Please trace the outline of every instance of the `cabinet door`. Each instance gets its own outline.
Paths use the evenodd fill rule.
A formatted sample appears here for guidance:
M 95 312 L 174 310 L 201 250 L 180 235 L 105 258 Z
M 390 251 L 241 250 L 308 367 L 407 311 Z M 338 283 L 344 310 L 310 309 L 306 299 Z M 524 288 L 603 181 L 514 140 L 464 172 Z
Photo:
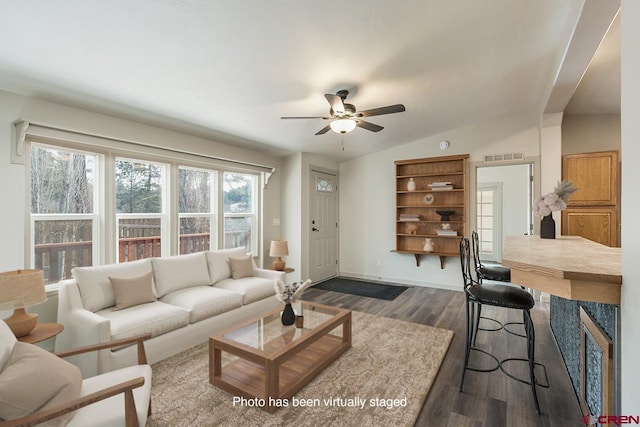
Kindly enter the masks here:
M 568 202 L 568 206 L 606 206 L 617 205 L 618 195 L 618 151 L 612 151 L 599 152 L 564 155 L 562 159 L 562 179 L 571 181 L 579 190 L 572 195 Z
M 577 235 L 604 245 L 614 247 L 618 247 L 617 230 L 618 226 L 617 221 L 617 207 L 569 207 L 562 212 L 562 235 Z

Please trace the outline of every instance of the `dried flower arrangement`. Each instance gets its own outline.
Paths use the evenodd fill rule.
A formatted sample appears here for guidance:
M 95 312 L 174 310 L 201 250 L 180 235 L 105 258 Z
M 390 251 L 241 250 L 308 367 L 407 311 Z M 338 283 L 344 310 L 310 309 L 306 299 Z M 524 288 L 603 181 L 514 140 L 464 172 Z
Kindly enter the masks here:
M 539 216 L 546 216 L 555 211 L 560 211 L 566 208 L 569 197 L 578 190 L 570 181 L 563 181 L 558 183 L 558 184 L 552 193 L 549 193 L 536 199 L 534 206 L 534 213 Z
M 276 297 L 285 304 L 289 304 L 295 302 L 297 299 L 312 282 L 309 278 L 303 282 L 295 282 L 291 284 L 285 284 L 280 280 L 276 278 L 274 281 L 274 286 L 276 293 Z

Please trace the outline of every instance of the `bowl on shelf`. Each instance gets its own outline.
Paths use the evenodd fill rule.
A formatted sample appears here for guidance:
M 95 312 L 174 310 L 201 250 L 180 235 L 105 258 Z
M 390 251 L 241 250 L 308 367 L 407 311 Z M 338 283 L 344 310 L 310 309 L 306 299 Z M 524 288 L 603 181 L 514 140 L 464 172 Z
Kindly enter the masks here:
M 450 215 L 452 215 L 456 212 L 452 210 L 436 210 L 436 213 L 441 216 L 441 221 L 450 221 Z

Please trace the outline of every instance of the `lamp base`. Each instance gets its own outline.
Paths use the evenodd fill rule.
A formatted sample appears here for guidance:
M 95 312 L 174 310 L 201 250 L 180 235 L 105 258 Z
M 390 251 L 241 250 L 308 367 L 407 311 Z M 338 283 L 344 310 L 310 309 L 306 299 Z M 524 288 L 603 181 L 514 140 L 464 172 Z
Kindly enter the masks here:
M 279 256 L 278 259 L 274 260 L 273 265 L 273 269 L 277 271 L 283 271 L 285 267 L 285 263 Z
M 26 312 L 24 308 L 19 308 L 14 310 L 14 313 L 9 317 L 4 319 L 4 320 L 17 338 L 19 338 L 28 335 L 35 327 L 37 323 L 38 318 L 38 314 L 34 313 L 30 313 Z

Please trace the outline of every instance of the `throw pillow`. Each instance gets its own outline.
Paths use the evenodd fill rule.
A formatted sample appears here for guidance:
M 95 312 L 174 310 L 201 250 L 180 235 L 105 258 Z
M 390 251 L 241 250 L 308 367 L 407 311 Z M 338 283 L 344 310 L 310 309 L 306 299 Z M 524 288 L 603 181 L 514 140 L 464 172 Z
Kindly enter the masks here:
M 150 272 L 137 276 L 124 278 L 110 277 L 109 278 L 113 288 L 116 303 L 115 310 L 120 310 L 129 307 L 145 303 L 152 302 L 156 300 L 153 290 L 153 271 L 148 271 Z
M 0 376 L 0 419 L 9 420 L 21 417 L 65 403 L 80 397 L 82 384 L 82 375 L 78 367 L 32 344 L 17 342 L 12 354 Z M 40 425 L 54 426 L 65 425 L 73 416 L 73 412 L 55 419 L 48 423 Z
M 232 272 L 232 279 L 238 279 L 253 276 L 253 265 L 251 256 L 250 254 L 245 256 L 239 257 L 230 257 L 229 261 Z

